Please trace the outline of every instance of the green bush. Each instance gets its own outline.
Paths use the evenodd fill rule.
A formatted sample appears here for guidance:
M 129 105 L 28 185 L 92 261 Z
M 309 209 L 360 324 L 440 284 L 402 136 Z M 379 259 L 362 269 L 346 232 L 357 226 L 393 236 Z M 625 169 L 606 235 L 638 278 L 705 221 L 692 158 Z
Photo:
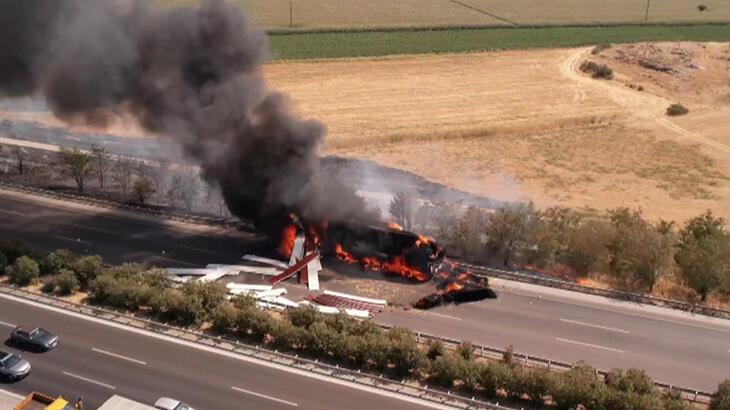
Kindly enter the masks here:
M 182 293 L 186 303 L 187 312 L 192 318 L 191 324 L 195 323 L 199 324 L 210 318 L 210 313 L 220 306 L 226 299 L 226 289 L 220 284 L 212 282 L 188 281 L 182 287 Z
M 75 273 L 70 270 L 64 269 L 59 272 L 57 276 L 54 277 L 54 288 L 58 289 L 59 294 L 64 295 L 68 295 L 72 294 L 76 292 L 80 289 L 80 283 Z
M 643 370 L 633 369 L 624 370 L 618 369 L 614 369 L 606 376 L 605 381 L 606 385 L 611 388 L 616 390 L 628 393 L 637 393 L 643 395 L 655 393 L 655 386 L 653 381 Z
M 426 357 L 430 360 L 434 360 L 438 357 L 445 355 L 445 347 L 441 341 L 437 340 L 429 340 L 427 344 L 427 348 Z
M 418 368 L 425 359 L 423 353 L 419 348 L 415 336 L 411 330 L 400 327 L 395 327 L 390 329 L 386 334 L 389 342 L 387 360 L 392 367 L 391 370 L 397 377 L 403 377 L 411 374 L 411 372 Z
M 127 309 L 132 311 L 137 310 L 142 306 L 152 306 L 157 311 L 160 306 L 170 306 L 162 299 L 164 291 L 173 289 L 161 289 L 151 287 L 140 280 L 140 278 L 116 277 L 110 271 L 97 277 L 92 284 L 90 290 L 90 298 L 93 303 L 119 308 Z
M 16 241 L 5 241 L 0 243 L 0 251 L 6 258 L 6 262 L 8 265 L 14 263 L 16 259 L 22 256 L 27 256 L 33 259 L 41 259 L 40 255 L 30 247 L 20 242 Z
M 156 313 L 158 318 L 166 322 L 171 322 L 183 326 L 188 326 L 196 323 L 197 317 L 194 309 L 191 309 L 185 296 L 179 289 L 166 289 L 161 292 L 154 295 L 151 302 L 153 308 Z
M 667 108 L 666 113 L 666 115 L 671 116 L 677 116 L 686 115 L 689 111 L 689 109 L 679 103 L 674 103 L 676 104 L 672 104 Z
M 41 275 L 54 275 L 65 269 L 72 269 L 73 265 L 76 261 L 77 257 L 73 252 L 67 249 L 59 249 L 47 254 L 43 259 L 41 263 Z
M 495 398 L 502 389 L 505 389 L 512 367 L 501 363 L 496 363 L 490 362 L 480 367 L 479 372 L 479 383 L 483 389 L 483 394 L 488 398 Z
M 90 255 L 81 257 L 75 260 L 71 266 L 71 269 L 76 273 L 82 287 L 86 288 L 104 271 L 102 258 L 97 255 Z
M 558 376 L 555 388 L 552 395 L 557 408 L 566 410 L 570 409 L 574 409 L 581 405 L 591 409 L 598 409 L 605 408 L 605 405 L 609 391 L 604 382 L 600 378 L 594 368 L 582 363 L 578 363 L 574 368 L 569 371 Z
M 456 350 L 456 353 L 466 360 L 473 360 L 474 356 L 473 346 L 471 342 L 466 341 L 462 341 L 459 345 Z
M 582 72 L 591 74 L 592 78 L 597 79 L 605 79 L 609 80 L 613 78 L 613 72 L 611 68 L 606 65 L 596 63 L 592 61 L 584 61 L 579 67 Z
M 56 288 L 55 274 L 54 276 L 50 276 L 46 277 L 42 284 L 41 291 L 45 293 L 51 293 L 55 292 Z
M 594 46 L 594 47 L 591 51 L 592 56 L 593 55 L 597 55 L 606 50 L 611 48 L 613 46 L 610 44 L 601 44 Z
M 235 327 L 239 310 L 230 303 L 223 303 L 210 313 L 212 327 L 215 332 L 222 334 L 228 334 Z
M 323 322 L 322 314 L 317 311 L 314 307 L 310 306 L 305 306 L 287 310 L 287 313 L 290 320 L 293 325 L 299 327 L 304 328 L 308 328 L 316 322 Z
M 717 391 L 714 394 L 710 406 L 710 410 L 730 410 L 730 379 L 728 379 L 719 384 Z
M 13 283 L 20 286 L 27 286 L 36 281 L 40 274 L 39 266 L 37 262 L 27 256 L 21 256 L 16 258 L 12 264 L 6 268 L 7 274 L 11 276 Z
M 528 369 L 518 366 L 508 366 L 504 369 L 505 375 L 505 390 L 509 396 L 516 398 L 527 398 L 533 403 L 538 406 L 543 405 L 545 397 L 551 394 L 555 387 L 556 383 L 553 374 L 545 370 L 539 369 Z

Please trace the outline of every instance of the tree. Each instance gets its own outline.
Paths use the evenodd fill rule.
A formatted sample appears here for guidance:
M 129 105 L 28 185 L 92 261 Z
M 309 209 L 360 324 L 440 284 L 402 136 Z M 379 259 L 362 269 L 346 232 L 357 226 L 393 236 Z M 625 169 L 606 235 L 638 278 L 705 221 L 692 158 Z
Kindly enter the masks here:
M 37 262 L 27 256 L 19 256 L 12 264 L 6 268 L 6 272 L 12 279 L 13 283 L 22 286 L 26 286 L 34 282 L 40 276 L 40 270 Z
M 533 264 L 539 267 L 550 267 L 559 263 L 563 263 L 569 250 L 570 240 L 575 231 L 582 222 L 580 216 L 574 211 L 568 208 L 560 207 L 555 206 L 547 209 L 538 213 L 538 219 L 533 230 L 530 233 L 528 241 L 532 246 L 528 249 L 528 263 Z
M 71 269 L 78 257 L 71 251 L 67 249 L 58 249 L 47 254 L 43 259 L 41 263 L 41 274 L 46 275 L 51 275 L 56 274 L 65 269 Z
M 80 289 L 80 284 L 78 279 L 76 275 L 73 271 L 64 269 L 54 278 L 54 283 L 58 290 L 59 294 L 64 295 L 69 295 L 74 293 Z
M 407 230 L 413 229 L 416 215 L 419 207 L 418 200 L 412 192 L 401 191 L 394 196 L 390 203 L 389 210 L 392 217 L 394 218 L 395 222 Z
M 116 160 L 112 170 L 112 177 L 121 192 L 121 194 L 125 196 L 129 194 L 132 182 L 132 178 L 135 168 L 134 161 L 128 158 L 121 157 Z
M 83 193 L 84 191 L 86 179 L 92 171 L 91 165 L 92 157 L 90 153 L 82 151 L 76 147 L 70 149 L 62 146 L 59 154 L 62 161 L 66 167 L 66 171 L 70 174 L 76 183 L 79 191 Z
M 16 159 L 18 173 L 19 175 L 23 175 L 24 171 L 24 162 L 27 152 L 24 147 L 16 146 L 13 150 L 13 154 L 15 155 Z
M 70 268 L 76 273 L 82 287 L 86 288 L 103 272 L 103 259 L 98 255 L 87 255 L 79 258 L 75 260 Z
M 156 160 L 157 165 L 152 165 L 148 168 L 147 173 L 152 181 L 154 185 L 155 191 L 158 195 L 164 195 L 167 191 L 167 185 L 169 181 L 170 167 L 170 163 L 167 159 L 161 158 Z
M 730 234 L 725 231 L 723 218 L 715 217 L 710 210 L 701 215 L 689 220 L 680 232 L 675 259 L 682 275 L 689 286 L 697 292 L 704 302 L 707 298 L 708 294 L 726 282 L 730 276 Z
M 172 179 L 168 196 L 175 203 L 182 203 L 186 210 L 191 210 L 195 204 L 197 196 L 199 195 L 199 186 L 200 178 L 197 171 L 191 169 L 187 169 L 175 174 Z
M 718 389 L 713 396 L 710 405 L 710 410 L 730 410 L 730 379 L 728 379 L 719 384 Z
M 100 189 L 104 189 L 105 178 L 105 174 L 111 154 L 103 147 L 97 144 L 92 144 L 91 149 L 92 155 L 95 162 L 95 169 Z
M 155 192 L 155 189 L 152 182 L 147 177 L 143 177 L 136 180 L 133 187 L 134 192 L 137 199 L 140 204 L 144 204 L 146 199 Z
M 534 227 L 537 220 L 537 215 L 533 203 L 528 204 L 506 205 L 489 215 L 489 222 L 486 228 L 487 242 L 487 247 L 501 262 L 503 266 L 510 266 L 518 255 L 525 250 L 525 243 L 528 235 Z
M 603 220 L 595 220 L 591 219 L 584 222 L 573 231 L 570 236 L 568 250 L 565 256 L 565 262 L 574 272 L 577 277 L 587 277 L 591 272 L 602 271 L 607 267 L 610 260 L 610 255 L 607 247 L 614 235 L 612 226 Z

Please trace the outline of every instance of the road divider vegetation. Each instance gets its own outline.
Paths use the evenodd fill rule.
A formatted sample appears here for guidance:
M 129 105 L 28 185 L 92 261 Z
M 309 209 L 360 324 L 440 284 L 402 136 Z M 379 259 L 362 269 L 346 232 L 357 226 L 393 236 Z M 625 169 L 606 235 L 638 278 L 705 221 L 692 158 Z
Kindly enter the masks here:
M 8 262 L 1 273 L 8 275 L 13 283 L 24 287 L 42 281 L 42 290 L 62 294 L 72 293 L 76 288 L 85 291 L 90 303 L 145 315 L 167 323 L 201 329 L 286 352 L 299 354 L 353 368 L 436 386 L 466 395 L 539 408 L 571 409 L 582 405 L 590 409 L 690 409 L 689 404 L 682 400 L 678 392 L 660 392 L 649 377 L 641 370 L 614 370 L 604 377 L 586 363 L 577 363 L 573 369 L 563 373 L 525 367 L 514 361 L 508 349 L 502 361 L 489 361 L 476 357 L 471 344 L 464 342 L 454 350 L 448 350 L 439 342 L 430 341 L 426 346 L 419 344 L 415 334 L 407 328 L 397 327 L 384 329 L 370 320 L 357 320 L 344 315 L 325 315 L 310 307 L 291 309 L 285 312 L 268 312 L 257 307 L 253 298 L 239 295 L 228 301 L 225 288 L 221 284 L 192 281 L 179 286 L 172 284 L 166 270 L 132 263 L 115 266 L 106 266 L 100 257 L 95 255 L 77 256 L 67 250 L 58 250 L 44 255 L 18 243 L 3 243 L 0 247 L 0 259 Z M 720 407 L 727 399 L 728 382 L 724 382 L 714 400 Z

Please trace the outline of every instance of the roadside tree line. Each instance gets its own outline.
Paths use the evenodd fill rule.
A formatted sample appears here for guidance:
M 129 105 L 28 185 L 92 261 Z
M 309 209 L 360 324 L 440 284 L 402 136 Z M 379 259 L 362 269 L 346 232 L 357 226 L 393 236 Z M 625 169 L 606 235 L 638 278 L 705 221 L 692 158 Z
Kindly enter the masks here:
M 383 329 L 371 320 L 357 320 L 344 315 L 324 315 L 309 306 L 272 314 L 257 307 L 254 299 L 242 295 L 228 300 L 225 287 L 219 284 L 191 281 L 181 285 L 173 285 L 166 270 L 132 263 L 115 266 L 105 266 L 101 257 L 94 255 L 79 256 L 62 249 L 43 254 L 18 243 L 3 243 L 0 247 L 0 273 L 8 276 L 11 282 L 22 287 L 40 283 L 43 292 L 67 295 L 80 291 L 86 292 L 88 303 L 138 313 L 167 323 L 199 329 L 280 350 L 393 377 L 399 379 L 408 379 L 489 400 L 497 400 L 534 408 L 574 409 L 581 405 L 589 409 L 666 409 L 671 410 L 692 408 L 675 392 L 663 393 L 656 389 L 652 380 L 641 369 L 612 370 L 606 378 L 600 377 L 596 370 L 584 363 L 577 363 L 572 370 L 562 373 L 524 367 L 514 361 L 508 352 L 500 362 L 476 359 L 472 346 L 466 342 L 451 352 L 438 342 L 420 345 L 412 331 L 399 327 Z M 719 388 L 712 405 L 713 410 L 730 410 L 730 381 L 725 381 Z
M 571 279 L 598 277 L 608 280 L 613 287 L 626 290 L 652 292 L 660 280 L 684 286 L 694 291 L 681 296 L 705 302 L 712 294 L 722 301 L 730 301 L 730 232 L 726 229 L 727 221 L 707 211 L 689 220 L 682 227 L 671 221 L 650 221 L 639 211 L 623 208 L 610 209 L 605 214 L 587 215 L 568 208 L 554 207 L 542 210 L 535 208 L 533 204 L 512 204 L 493 210 L 472 207 L 465 210 L 456 210 L 447 206 L 423 206 L 403 192 L 395 197 L 390 212 L 397 221 L 407 221 L 412 228 L 427 231 L 443 244 L 450 254 L 470 261 L 496 266 L 544 271 Z

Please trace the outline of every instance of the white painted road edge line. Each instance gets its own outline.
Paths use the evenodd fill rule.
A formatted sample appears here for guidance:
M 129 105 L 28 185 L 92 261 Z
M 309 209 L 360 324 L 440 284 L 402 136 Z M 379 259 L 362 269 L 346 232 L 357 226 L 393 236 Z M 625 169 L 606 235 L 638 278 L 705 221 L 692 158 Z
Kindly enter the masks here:
M 559 317 L 559 321 L 572 324 L 596 328 L 604 330 L 611 331 L 628 334 L 630 333 L 629 331 L 621 329 L 609 327 L 578 321 L 568 319 L 560 318 Z
M 4 394 L 20 399 L 27 397 L 7 390 L 1 389 L 0 390 L 0 394 Z
M 142 365 L 147 365 L 147 363 L 143 361 L 135 359 L 125 356 L 117 354 L 93 347 L 92 346 L 91 350 L 97 353 L 103 354 L 106 355 L 131 362 Z
M 18 212 L 4 209 L 0 209 L 0 212 L 6 213 L 11 215 L 23 217 L 27 217 L 28 215 Z
M 151 337 L 192 348 L 267 367 L 317 380 L 350 388 L 426 407 L 436 409 L 454 409 L 452 407 L 384 390 L 310 372 L 271 362 L 234 353 L 161 334 L 146 330 L 140 329 L 71 311 L 37 302 L 27 300 L 10 295 L 0 293 L 0 298 L 30 305 L 74 317 L 146 336 Z
M 0 321 L 0 325 L 7 326 L 7 327 L 16 328 L 17 326 L 13 324 L 6 322 Z
M 560 338 L 556 338 L 557 341 L 579 345 L 589 347 L 605 350 L 623 354 L 624 353 L 626 353 L 626 351 L 603 346 L 599 345 L 582 342 L 569 339 Z
M 262 398 L 269 400 L 287 405 L 294 407 L 298 407 L 298 404 L 293 402 L 262 394 L 247 390 L 233 386 L 230 388 L 235 391 L 236 391 L 257 397 Z
M 452 320 L 456 320 L 460 321 L 463 320 L 462 318 L 454 316 L 443 314 L 431 312 L 425 312 L 426 315 L 439 317 L 448 319 Z
M 187 262 L 174 259 L 160 256 L 152 256 L 152 259 L 156 259 L 168 262 L 180 264 L 195 267 L 199 267 L 200 265 Z
M 62 371 L 62 374 L 74 378 L 104 387 L 105 387 L 112 390 L 116 390 L 116 387 L 108 384 L 104 383 L 88 378 L 71 373 L 70 372 Z

